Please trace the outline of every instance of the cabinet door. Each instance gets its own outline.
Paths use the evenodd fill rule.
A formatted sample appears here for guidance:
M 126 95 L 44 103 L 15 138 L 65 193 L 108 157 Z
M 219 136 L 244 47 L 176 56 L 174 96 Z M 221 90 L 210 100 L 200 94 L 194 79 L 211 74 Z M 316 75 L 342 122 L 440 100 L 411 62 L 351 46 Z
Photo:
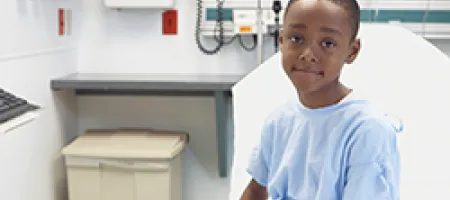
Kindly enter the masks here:
M 135 200 L 135 187 L 134 172 L 131 170 L 123 169 L 112 167 L 102 167 L 101 172 L 101 186 L 102 200 Z
M 135 178 L 136 196 L 135 200 L 148 200 L 152 199 L 165 200 L 171 200 L 170 180 L 170 176 L 169 171 L 136 171 L 134 178 Z
M 69 200 L 100 200 L 100 175 L 98 169 L 99 168 L 77 167 L 68 166 L 67 172 L 68 180 L 68 184 Z

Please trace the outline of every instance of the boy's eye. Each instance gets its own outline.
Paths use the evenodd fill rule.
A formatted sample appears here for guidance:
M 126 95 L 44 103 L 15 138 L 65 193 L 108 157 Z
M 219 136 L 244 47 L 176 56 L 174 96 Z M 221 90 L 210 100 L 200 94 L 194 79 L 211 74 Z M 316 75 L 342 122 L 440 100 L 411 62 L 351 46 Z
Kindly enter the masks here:
M 322 41 L 322 46 L 327 48 L 331 48 L 336 46 L 336 44 L 334 42 L 330 41 L 324 41 L 323 43 Z
M 290 37 L 290 40 L 295 43 L 301 43 L 303 40 L 303 38 L 299 36 L 294 36 Z

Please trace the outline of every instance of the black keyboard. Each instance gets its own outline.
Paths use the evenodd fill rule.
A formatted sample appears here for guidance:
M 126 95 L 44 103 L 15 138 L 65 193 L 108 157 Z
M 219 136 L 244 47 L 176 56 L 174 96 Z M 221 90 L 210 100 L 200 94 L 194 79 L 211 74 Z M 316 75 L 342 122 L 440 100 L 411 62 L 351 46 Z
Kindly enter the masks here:
M 30 103 L 26 100 L 18 97 L 0 88 L 0 124 L 19 116 L 28 112 L 31 111 L 39 109 L 39 106 Z

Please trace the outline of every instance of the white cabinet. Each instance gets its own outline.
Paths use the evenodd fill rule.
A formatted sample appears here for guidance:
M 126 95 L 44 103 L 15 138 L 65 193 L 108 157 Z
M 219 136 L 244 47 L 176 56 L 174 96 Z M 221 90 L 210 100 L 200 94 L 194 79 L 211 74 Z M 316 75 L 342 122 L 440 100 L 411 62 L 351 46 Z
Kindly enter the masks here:
M 120 129 L 116 130 L 89 130 L 63 149 L 68 180 L 69 200 L 76 200 L 182 200 L 182 152 L 187 143 L 188 137 L 187 133 L 178 132 L 141 130 L 137 129 Z

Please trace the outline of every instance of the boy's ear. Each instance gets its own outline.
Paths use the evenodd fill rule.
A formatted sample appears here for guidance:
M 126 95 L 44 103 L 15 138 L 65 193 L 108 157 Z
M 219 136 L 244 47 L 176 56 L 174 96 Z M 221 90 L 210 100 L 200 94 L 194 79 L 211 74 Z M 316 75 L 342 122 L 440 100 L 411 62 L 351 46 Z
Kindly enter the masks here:
M 283 44 L 283 30 L 281 27 L 279 30 L 278 42 L 279 41 L 280 47 L 281 49 L 281 45 Z
M 351 46 L 351 50 L 350 53 L 348 57 L 345 61 L 348 65 L 349 64 L 353 63 L 360 51 L 361 47 L 361 43 L 360 39 L 356 39 L 352 42 Z

